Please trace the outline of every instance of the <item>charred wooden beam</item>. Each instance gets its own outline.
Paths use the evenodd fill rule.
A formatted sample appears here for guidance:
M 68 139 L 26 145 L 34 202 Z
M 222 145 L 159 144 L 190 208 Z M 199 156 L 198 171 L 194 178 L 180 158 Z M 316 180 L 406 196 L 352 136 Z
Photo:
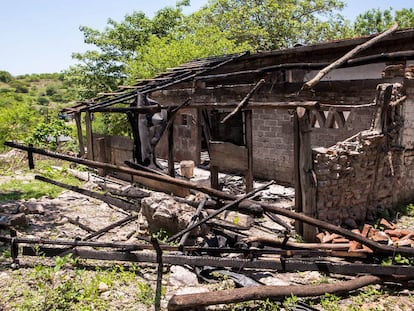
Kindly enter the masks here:
M 105 227 L 90 234 L 83 238 L 83 240 L 90 240 L 96 237 L 100 236 L 105 233 L 115 228 L 120 227 L 127 224 L 128 223 L 137 219 L 138 217 L 138 215 L 131 215 L 129 216 L 128 216 Z
M 197 308 L 211 305 L 235 303 L 252 300 L 260 300 L 282 298 L 289 297 L 292 295 L 299 297 L 306 297 L 321 296 L 327 293 L 337 295 L 346 293 L 368 285 L 377 284 L 382 282 L 381 278 L 377 276 L 367 275 L 347 281 L 330 284 L 309 285 L 269 286 L 257 286 L 208 292 L 206 293 L 175 295 L 169 300 L 168 307 L 168 311 L 186 310 L 197 307 Z
M 85 147 L 83 137 L 81 121 L 81 113 L 79 112 L 74 113 L 76 125 L 79 148 L 79 154 L 82 158 L 85 154 Z
M 302 89 L 310 89 L 316 85 L 324 76 L 334 69 L 340 66 L 349 60 L 357 54 L 362 51 L 370 47 L 379 41 L 395 32 L 398 28 L 398 24 L 394 24 L 391 28 L 379 35 L 373 38 L 362 44 L 357 46 L 340 58 L 326 67 L 319 71 L 319 72 L 314 78 L 307 82 L 303 85 Z
M 218 74 L 199 76 L 194 79 L 199 80 L 213 80 L 222 79 L 247 75 L 263 74 L 266 73 L 281 70 L 299 69 L 308 70 L 319 70 L 326 67 L 331 64 L 327 62 L 321 63 L 286 63 L 270 66 L 249 70 L 240 71 Z M 355 58 L 350 59 L 337 68 L 345 68 L 359 66 L 373 63 L 377 62 L 405 60 L 414 58 L 414 50 L 409 50 L 407 51 L 403 51 L 377 54 L 373 55 Z
M 202 266 L 224 267 L 240 269 L 254 269 L 278 271 L 283 272 L 312 271 L 319 271 L 324 273 L 341 274 L 345 275 L 370 274 L 380 276 L 388 276 L 397 275 L 409 277 L 414 277 L 414 266 L 396 265 L 384 266 L 377 264 L 355 263 L 338 263 L 320 259 L 310 260 L 308 257 L 306 260 L 286 258 L 266 259 L 247 259 L 205 256 L 193 256 L 178 254 L 164 254 L 162 259 L 164 264 L 179 265 Z M 86 259 L 150 263 L 158 263 L 155 252 L 107 251 L 101 251 L 79 248 L 75 248 L 70 251 L 75 257 Z M 36 255 L 32 247 L 24 248 L 23 255 L 27 255 L 31 256 Z
M 99 112 L 118 113 L 125 113 L 129 112 L 142 113 L 153 113 L 160 112 L 162 108 L 161 106 L 156 105 L 152 105 L 150 106 L 138 107 L 134 106 L 130 107 L 109 107 L 99 108 L 99 107 L 94 109 L 94 112 Z
M 261 78 L 249 92 L 236 107 L 233 111 L 226 116 L 221 122 L 222 124 L 226 122 L 229 119 L 236 114 L 243 108 L 246 106 L 249 100 L 252 96 L 265 82 L 265 80 Z
M 42 176 L 36 175 L 35 179 L 55 185 L 60 187 L 66 189 L 88 196 L 102 201 L 126 210 L 131 210 L 138 211 L 139 207 L 132 203 L 128 201 L 119 198 L 115 198 L 108 195 L 105 195 L 85 189 L 78 187 L 62 183 Z
M 96 168 L 104 168 L 111 171 L 119 172 L 129 174 L 135 176 L 140 176 L 162 182 L 164 182 L 183 187 L 189 189 L 193 189 L 221 199 L 230 200 L 234 200 L 235 196 L 224 192 L 183 180 L 178 179 L 168 176 L 164 176 L 148 172 L 140 171 L 127 167 L 121 166 L 84 159 L 58 153 L 48 151 L 36 148 L 30 148 L 24 145 L 12 142 L 5 142 L 5 145 L 10 147 L 28 151 L 30 150 L 35 153 L 50 157 L 85 165 Z
M 322 247 L 308 248 L 305 243 L 300 243 L 293 248 L 295 249 L 290 249 L 289 245 L 285 245 L 287 249 L 269 248 L 264 249 L 252 248 L 232 248 L 226 247 L 222 248 L 214 247 L 184 246 L 174 246 L 160 243 L 161 249 L 165 252 L 169 251 L 174 252 L 180 251 L 186 253 L 202 253 L 218 255 L 227 253 L 238 254 L 242 254 L 251 258 L 258 258 L 263 255 L 269 255 L 289 257 L 299 256 L 303 256 L 307 257 L 312 256 L 316 258 L 327 257 L 339 257 L 362 258 L 367 258 L 367 254 L 361 253 L 352 253 L 329 249 Z M 46 245 L 80 247 L 109 248 L 130 252 L 144 250 L 154 250 L 153 245 L 149 244 L 139 243 L 111 242 L 106 242 L 79 240 L 67 240 L 59 239 L 53 240 L 41 238 L 32 238 L 4 236 L 0 235 L 0 241 L 9 244 L 13 242 L 19 245 L 36 245 L 42 247 Z M 138 237 L 149 242 L 149 238 Z M 93 229 L 89 228 L 90 232 L 95 232 Z M 270 239 L 268 243 L 273 243 Z M 76 225 L 78 222 L 75 219 Z M 57 248 L 61 250 L 62 248 Z
M 377 90 L 375 102 L 376 104 L 376 113 L 373 122 L 373 129 L 379 133 L 387 133 L 387 118 L 388 106 L 391 100 L 393 85 L 387 83 L 385 84 L 381 84 L 377 86 Z
M 286 110 L 295 109 L 299 107 L 310 109 L 319 109 L 319 103 L 316 101 L 297 101 L 275 102 L 266 102 L 250 101 L 248 109 L 254 110 L 255 109 L 277 109 Z M 194 108 L 212 108 L 219 109 L 228 108 L 230 109 L 235 107 L 237 105 L 234 103 L 220 103 L 216 102 L 214 103 L 194 103 L 188 106 Z
M 90 160 L 94 160 L 93 140 L 92 123 L 92 115 L 88 110 L 85 114 L 85 120 L 86 134 L 87 154 L 86 154 L 88 159 Z

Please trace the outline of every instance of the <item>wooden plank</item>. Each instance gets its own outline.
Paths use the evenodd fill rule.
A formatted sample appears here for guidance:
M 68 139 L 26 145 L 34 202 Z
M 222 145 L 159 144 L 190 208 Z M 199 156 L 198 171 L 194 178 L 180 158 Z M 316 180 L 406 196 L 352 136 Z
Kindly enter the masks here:
M 244 146 L 240 146 L 230 143 L 226 142 L 210 141 L 210 165 L 218 167 L 221 170 L 233 170 L 237 171 L 244 172 L 248 169 L 248 149 Z
M 160 191 L 167 193 L 172 193 L 180 197 L 185 197 L 189 195 L 190 195 L 190 190 L 181 186 L 175 185 L 168 182 L 159 181 L 152 179 L 139 176 L 133 176 L 133 181 L 138 183 L 155 190 Z
M 297 101 L 275 102 L 267 102 L 249 101 L 249 105 L 248 109 L 280 109 L 284 110 L 295 109 L 298 107 L 302 107 L 310 109 L 319 109 L 319 103 L 316 101 Z M 193 103 L 188 107 L 211 108 L 232 108 L 236 107 L 236 103 L 226 102 L 215 102 L 199 103 L 195 102 L 197 103 Z

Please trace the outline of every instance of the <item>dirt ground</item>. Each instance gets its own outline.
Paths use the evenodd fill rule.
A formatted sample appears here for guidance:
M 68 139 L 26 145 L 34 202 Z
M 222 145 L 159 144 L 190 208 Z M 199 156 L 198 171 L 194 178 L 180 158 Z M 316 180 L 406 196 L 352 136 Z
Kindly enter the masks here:
M 13 268 L 9 250 L 6 246 L 2 246 L 0 259 L 0 310 L 152 310 L 156 276 L 156 264 L 137 264 L 106 261 L 64 259 L 60 260 L 41 257 L 19 256 L 19 265 Z M 139 212 L 125 211 L 102 202 L 69 190 L 64 190 L 56 199 L 45 197 L 35 199 L 0 202 L 0 211 L 4 214 L 24 211 L 29 225 L 17 228 L 17 237 L 39 237 L 47 239 L 63 239 L 68 240 L 81 239 L 88 235 L 87 231 L 74 224 L 73 219 L 96 231 L 134 213 L 138 214 L 138 219 L 111 230 L 92 240 L 96 241 L 132 243 L 141 241 L 138 237 L 149 236 L 146 219 Z M 317 310 L 412 310 L 414 301 L 412 288 L 402 288 L 397 285 L 385 287 L 376 285 L 359 290 L 341 299 L 335 296 L 327 296 L 314 299 L 300 299 L 308 308 L 295 306 L 297 302 L 296 297 L 291 297 L 283 302 L 245 303 L 228 306 L 215 306 L 208 309 L 225 310 L 310 310 L 310 304 Z M 160 307 L 165 311 L 169 299 L 175 294 L 207 291 L 231 288 L 237 286 L 233 279 L 219 274 L 213 279 L 200 279 L 192 267 L 169 266 L 165 265 L 163 279 L 163 294 Z M 318 272 L 280 273 L 273 271 L 249 271 L 249 276 L 264 285 L 295 285 L 333 283 L 350 278 L 338 275 L 324 275 Z M 292 194 L 290 190 L 279 188 L 283 205 L 292 204 Z M 33 174 L 22 174 L 15 177 L 0 176 L 0 184 L 14 178 L 19 178 L 29 182 L 34 179 Z M 97 184 L 92 181 L 86 183 L 83 187 L 97 190 Z M 410 219 L 402 218 L 406 225 L 410 226 Z M 0 234 L 7 235 L 8 230 L 1 230 Z M 271 192 L 267 192 L 264 196 L 271 196 Z

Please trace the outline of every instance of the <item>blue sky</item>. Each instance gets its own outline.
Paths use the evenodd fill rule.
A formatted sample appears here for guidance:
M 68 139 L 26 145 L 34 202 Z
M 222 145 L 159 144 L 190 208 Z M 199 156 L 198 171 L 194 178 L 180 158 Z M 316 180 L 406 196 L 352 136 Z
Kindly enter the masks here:
M 30 73 L 59 72 L 69 67 L 74 62 L 71 58 L 72 52 L 81 52 L 87 50 L 88 46 L 83 43 L 83 36 L 78 27 L 83 25 L 103 30 L 109 17 L 120 22 L 125 15 L 134 11 L 144 11 L 148 16 L 152 16 L 157 10 L 169 5 L 174 6 L 177 0 L 36 0 L 3 0 L 0 4 L 0 70 L 6 70 L 15 75 Z M 360 13 L 372 8 L 386 9 L 391 7 L 397 9 L 414 7 L 412 0 L 346 0 L 347 6 L 342 12 L 348 19 L 352 20 Z M 195 11 L 208 2 L 207 0 L 191 0 L 191 8 L 186 8 L 186 14 Z

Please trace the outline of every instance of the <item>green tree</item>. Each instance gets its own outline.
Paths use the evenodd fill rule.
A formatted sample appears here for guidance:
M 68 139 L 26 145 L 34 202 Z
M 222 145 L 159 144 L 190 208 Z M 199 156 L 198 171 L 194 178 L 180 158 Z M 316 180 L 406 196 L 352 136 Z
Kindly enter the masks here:
M 8 83 L 9 82 L 14 79 L 13 78 L 13 77 L 9 72 L 5 71 L 0 71 L 0 82 Z
M 190 1 L 181 1 L 174 7 L 167 7 L 158 11 L 152 19 L 148 18 L 143 12 L 134 12 L 130 15 L 126 15 L 123 21 L 119 23 L 111 19 L 108 20 L 108 25 L 102 32 L 83 25 L 80 29 L 84 33 L 85 43 L 94 46 L 95 50 L 83 53 L 74 53 L 73 58 L 79 61 L 79 64 L 71 67 L 67 72 L 67 80 L 70 85 L 77 90 L 78 97 L 83 98 L 92 98 L 98 93 L 104 91 L 110 91 L 116 89 L 118 85 L 124 81 L 126 77 L 125 70 L 125 63 L 136 57 L 136 53 L 140 47 L 145 46 L 151 36 L 161 37 L 166 36 L 177 27 L 181 25 L 184 16 L 182 12 L 182 7 L 188 5 Z
M 407 9 L 403 9 L 395 11 L 391 8 L 386 10 L 374 9 L 368 10 L 368 11 L 359 15 L 356 19 L 353 25 L 353 31 L 356 36 L 367 35 L 382 32 L 386 30 L 391 27 L 394 23 L 398 23 L 400 28 L 405 28 L 414 27 L 414 10 L 411 8 Z
M 127 63 L 126 71 L 128 75 L 128 81 L 132 83 L 138 79 L 152 77 L 170 67 L 174 67 L 191 60 L 216 55 L 221 55 L 235 53 L 247 50 L 251 48 L 248 44 L 241 44 L 237 45 L 234 41 L 227 39 L 216 26 L 200 27 L 199 28 L 188 26 L 192 31 L 188 32 L 180 30 L 173 34 L 161 38 L 153 35 L 149 39 L 147 45 L 137 48 L 137 56 Z
M 338 18 L 334 13 L 338 10 L 343 8 L 343 2 L 339 0 L 286 0 L 282 1 L 262 0 L 210 0 L 209 5 L 198 13 L 199 25 L 216 25 L 228 39 L 233 40 L 238 44 L 248 43 L 255 50 L 265 50 L 291 46 L 297 43 L 310 43 L 321 40 L 341 36 L 340 27 L 333 27 L 329 24 L 336 23 Z M 344 22 L 340 19 L 339 23 Z

